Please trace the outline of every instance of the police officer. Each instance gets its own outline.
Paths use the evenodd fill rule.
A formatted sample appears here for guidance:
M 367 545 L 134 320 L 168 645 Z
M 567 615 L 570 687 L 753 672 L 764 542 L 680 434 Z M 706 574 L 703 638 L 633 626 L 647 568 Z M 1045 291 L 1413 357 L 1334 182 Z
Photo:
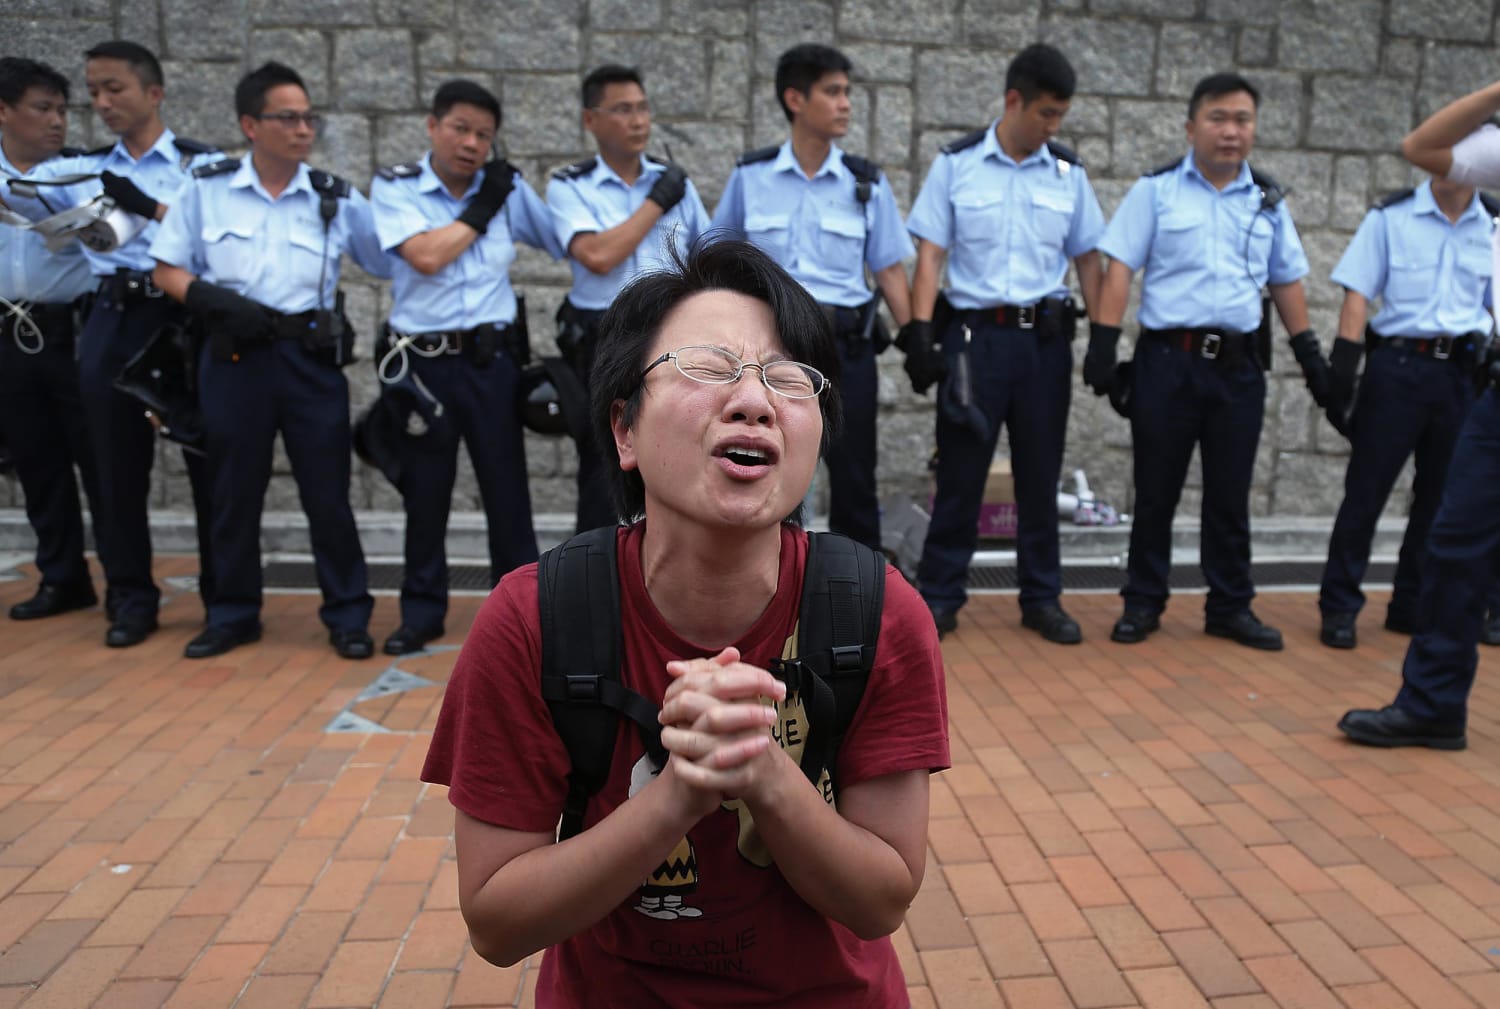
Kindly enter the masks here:
M 444 542 L 456 473 L 459 436 L 468 445 L 486 515 L 493 582 L 515 567 L 537 560 L 523 439 L 516 400 L 520 370 L 529 360 L 525 325 L 508 274 L 520 240 L 558 259 L 563 255 L 546 206 L 513 166 L 498 157 L 485 162 L 502 120 L 496 96 L 472 81 L 454 80 L 437 89 L 427 124 L 432 149 L 419 161 L 380 170 L 372 186 L 372 204 L 381 247 L 394 254 L 394 303 L 389 323 L 389 349 L 382 353 L 381 370 L 389 379 L 406 367 L 443 406 L 448 422 L 436 436 L 402 438 L 398 442 L 406 531 L 400 626 L 383 643 L 386 654 L 410 653 L 443 634 L 449 590 Z
M 937 415 L 937 483 L 933 512 L 916 577 L 941 634 L 952 630 L 966 597 L 964 578 L 975 547 L 983 487 L 1003 423 L 1009 431 L 1018 510 L 1017 560 L 1023 625 L 1056 644 L 1080 643 L 1081 629 L 1059 604 L 1061 591 L 1057 491 L 1071 391 L 1074 309 L 1066 286 L 1070 258 L 1075 265 L 1086 306 L 1094 306 L 1100 270 L 1095 247 L 1104 228 L 1103 215 L 1084 168 L 1072 152 L 1051 141 L 1068 111 L 1077 78 L 1067 58 L 1054 47 L 1035 43 L 1021 52 L 1006 70 L 1003 118 L 942 148 L 907 219 L 909 231 L 920 241 L 912 294 L 915 320 L 901 333 L 914 388 L 921 392 L 945 371 L 932 348 L 937 340 L 950 361 Z M 940 296 L 939 277 L 946 255 L 950 288 Z
M 159 116 L 165 88 L 160 63 L 150 51 L 133 42 L 118 40 L 98 44 L 86 53 L 86 81 L 94 110 L 118 140 L 79 157 L 54 159 L 36 170 L 37 180 L 57 180 L 77 174 L 97 175 L 98 179 L 42 190 L 41 200 L 18 206 L 28 217 L 90 202 L 102 192 L 123 212 L 121 244 L 109 252 L 84 251 L 100 287 L 80 338 L 77 356 L 84 415 L 97 470 L 101 507 L 94 533 L 106 579 L 107 646 L 125 647 L 138 644 L 157 628 L 160 592 L 154 582 L 147 505 L 155 446 L 155 433 L 138 402 L 113 387 L 123 367 L 161 327 L 181 323 L 184 313 L 152 283 L 150 246 L 160 221 L 195 167 L 222 157 L 212 147 L 174 135 Z M 214 570 L 207 533 L 209 508 L 206 466 L 200 456 L 183 451 L 194 502 L 200 557 L 199 591 L 206 608 L 213 596 Z
M 10 608 L 12 620 L 36 619 L 93 606 L 97 601 L 84 553 L 84 529 L 75 464 L 86 490 L 97 527 L 100 499 L 84 421 L 73 354 L 77 328 L 96 282 L 77 242 L 51 253 L 39 234 L 0 225 L 0 433 L 10 450 L 25 497 L 27 515 L 37 537 L 36 563 L 42 579 L 35 596 Z M 45 63 L 17 57 L 0 58 L 0 176 L 25 179 L 42 163 L 59 155 L 79 153 L 63 148 L 69 87 L 66 77 Z
M 1358 743 L 1385 747 L 1418 746 L 1457 751 L 1466 747 L 1467 703 L 1478 664 L 1477 646 L 1484 617 L 1486 596 L 1500 576 L 1500 392 L 1496 388 L 1495 355 L 1490 355 L 1485 372 L 1489 388 L 1479 396 L 1466 417 L 1448 467 L 1449 479 L 1426 540 L 1415 634 L 1402 665 L 1402 685 L 1393 703 L 1379 709 L 1352 709 L 1339 721 L 1339 730 Z M 1402 152 L 1419 168 L 1462 185 L 1500 186 L 1500 129 L 1486 123 L 1500 111 L 1500 81 L 1445 106 L 1403 139 Z M 1491 277 L 1500 251 L 1500 236 L 1492 236 Z
M 206 628 L 184 649 L 188 658 L 207 658 L 261 637 L 262 578 L 259 540 L 264 496 L 270 479 L 273 443 L 280 431 L 307 519 L 323 605 L 319 612 L 339 656 L 354 659 L 368 657 L 374 649 L 366 628 L 372 607 L 364 559 L 349 501 L 350 439 L 348 386 L 340 367 L 350 360 L 353 339 L 337 293 L 341 254 L 348 252 L 369 273 L 388 276 L 389 263 L 376 238 L 367 201 L 343 180 L 305 166 L 321 118 L 313 112 L 301 77 L 286 65 L 270 62 L 244 76 L 235 89 L 235 108 L 251 154 L 198 169 L 151 245 L 157 286 L 192 310 L 205 335 L 198 372 L 205 441 L 213 483 L 212 545 L 217 581 Z
M 595 137 L 599 154 L 554 173 L 545 191 L 557 238 L 567 252 L 573 277 L 572 289 L 558 311 L 559 350 L 586 386 L 600 319 L 620 289 L 637 274 L 667 266 L 669 242 L 684 250 L 706 232 L 710 221 L 697 191 L 680 166 L 645 155 L 651 132 L 651 111 L 638 70 L 609 63 L 592 70 L 582 81 L 582 127 Z M 596 446 L 579 445 L 577 529 L 581 531 L 618 521 Z
M 1440 500 L 1453 448 L 1473 396 L 1472 375 L 1493 322 L 1486 307 L 1491 283 L 1490 248 L 1494 211 L 1485 206 L 1473 186 L 1438 178 L 1384 197 L 1366 216 L 1331 277 L 1346 289 L 1332 355 L 1330 418 L 1347 432 L 1352 442 L 1343 498 L 1332 533 L 1319 602 L 1322 618 L 1320 641 L 1333 648 L 1356 646 L 1356 617 L 1365 600 L 1360 588 L 1379 514 L 1406 459 L 1416 454 L 1413 494 L 1385 626 L 1408 635 L 1414 629 L 1424 543 Z M 1382 304 L 1366 326 L 1370 303 L 1378 299 Z M 1361 358 L 1367 361 L 1355 396 L 1356 376 Z
M 802 44 L 785 51 L 778 60 L 775 76 L 776 95 L 792 131 L 786 143 L 741 154 L 713 215 L 711 230 L 749 239 L 782 266 L 822 304 L 838 336 L 844 418 L 843 433 L 826 450 L 830 487 L 829 527 L 879 550 L 880 536 L 876 473 L 877 356 L 889 340 L 876 316 L 879 299 L 870 297 L 863 270 L 868 266 L 898 326 L 910 319 L 910 293 L 902 260 L 913 253 L 888 181 L 876 164 L 843 152 L 834 141 L 849 132 L 851 62 L 840 52 L 825 45 Z
M 1156 630 L 1169 594 L 1172 522 L 1195 443 L 1200 446 L 1203 475 L 1201 561 L 1208 587 L 1205 632 L 1268 651 L 1282 648 L 1281 633 L 1259 621 L 1249 607 L 1254 594 L 1250 557 L 1249 492 L 1264 410 L 1267 344 L 1258 346 L 1263 319 L 1262 288 L 1267 285 L 1317 400 L 1326 405 L 1327 367 L 1309 327 L 1302 280 L 1309 266 L 1280 189 L 1270 178 L 1253 172 L 1246 160 L 1253 145 L 1259 94 L 1242 76 L 1222 72 L 1199 80 L 1190 97 L 1187 125 L 1188 155 L 1139 179 L 1126 194 L 1099 246 L 1110 257 L 1084 367 L 1084 379 L 1098 395 L 1108 394 L 1116 378 L 1115 352 L 1133 273 L 1144 268 L 1130 408 L 1136 497 L 1122 615 L 1113 628 L 1112 641 L 1137 643 Z

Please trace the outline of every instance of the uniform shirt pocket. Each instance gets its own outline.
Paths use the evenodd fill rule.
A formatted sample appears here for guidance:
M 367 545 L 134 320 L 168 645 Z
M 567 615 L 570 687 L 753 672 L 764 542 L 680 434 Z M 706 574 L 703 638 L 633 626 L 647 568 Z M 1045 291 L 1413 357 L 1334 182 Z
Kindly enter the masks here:
M 820 245 L 825 256 L 834 263 L 862 264 L 864 256 L 865 224 L 862 218 L 851 213 L 835 210 L 825 210 L 821 218 Z
M 256 246 L 253 228 L 245 224 L 206 226 L 203 231 L 204 260 L 214 283 L 248 284 L 258 273 L 259 251 Z
M 1399 303 L 1425 303 L 1431 299 L 1433 286 L 1437 281 L 1440 247 L 1418 242 L 1397 244 L 1392 242 L 1389 252 L 1389 267 L 1385 295 L 1388 300 Z
M 768 214 L 763 212 L 747 213 L 744 226 L 747 237 L 752 243 L 766 252 L 779 263 L 786 263 L 790 236 L 790 214 Z
M 1005 200 L 1003 194 L 985 193 L 974 193 L 954 197 L 955 234 L 958 244 L 975 245 L 992 245 L 1001 242 L 1004 232 Z
M 1203 265 L 1204 228 L 1198 218 L 1188 215 L 1167 213 L 1158 221 L 1152 253 L 1164 268 L 1179 269 Z
M 1070 193 L 1039 190 L 1032 194 L 1032 221 L 1039 241 L 1053 248 L 1062 249 L 1071 223 L 1075 205 Z

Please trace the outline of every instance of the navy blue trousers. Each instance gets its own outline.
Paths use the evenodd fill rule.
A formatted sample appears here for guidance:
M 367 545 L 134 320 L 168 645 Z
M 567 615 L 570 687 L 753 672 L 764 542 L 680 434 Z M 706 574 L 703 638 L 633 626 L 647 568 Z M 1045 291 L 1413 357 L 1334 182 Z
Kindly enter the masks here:
M 1428 535 L 1422 571 L 1417 633 L 1408 650 L 1402 670 L 1403 683 L 1395 703 L 1417 717 L 1463 724 L 1478 662 L 1477 647 L 1485 615 L 1486 599 L 1500 575 L 1500 394 L 1493 390 L 1481 395 L 1468 414 L 1451 459 L 1448 482 Z
M 1415 454 L 1413 496 L 1394 580 L 1390 611 L 1407 617 L 1415 616 L 1420 592 L 1422 559 L 1428 534 L 1442 496 L 1451 457 L 1473 395 L 1467 371 L 1456 362 L 1425 357 L 1405 351 L 1397 344 L 1383 344 L 1368 355 L 1352 420 L 1351 453 L 1345 480 L 1345 494 L 1332 531 L 1319 602 L 1323 614 L 1359 612 L 1366 600 L 1359 586 L 1366 572 L 1377 521 L 1405 461 Z
M 1168 600 L 1173 521 L 1195 445 L 1200 449 L 1203 479 L 1200 554 L 1202 571 L 1209 588 L 1205 609 L 1208 616 L 1225 617 L 1247 609 L 1255 594 L 1251 570 L 1249 494 L 1263 417 L 1266 383 L 1259 366 L 1246 356 L 1232 364 L 1168 345 L 1165 341 L 1143 338 L 1136 343 L 1131 417 L 1135 503 L 1130 537 L 1126 584 L 1121 592 L 1127 609 L 1161 613 Z
M 576 476 L 577 499 L 575 517 L 575 532 L 581 532 L 602 526 L 617 525 L 619 521 L 603 456 L 595 440 L 592 424 L 589 424 L 585 441 L 577 445 L 578 461 Z M 593 355 L 598 335 L 598 323 L 605 313 L 601 310 L 584 310 L 569 305 L 574 321 L 586 329 L 587 335 L 577 354 L 569 362 L 586 390 L 589 386 Z
M 79 389 L 78 370 L 74 359 L 75 333 L 71 307 L 59 306 L 56 313 L 32 313 L 42 330 L 40 343 L 35 335 L 23 332 L 17 341 L 12 324 L 0 325 L 0 429 L 9 448 L 25 498 L 26 513 L 37 538 L 36 562 L 43 584 L 70 587 L 88 584 L 91 578 L 85 557 L 85 530 L 79 496 L 80 476 L 96 528 L 103 512 Z
M 825 454 L 830 486 L 829 528 L 877 550 L 880 550 L 880 513 L 876 477 L 877 455 L 877 404 L 878 378 L 873 341 L 842 333 L 836 341 L 840 368 L 839 386 L 843 405 L 843 429 L 839 438 L 830 443 Z
M 403 499 L 406 513 L 405 569 L 401 592 L 401 623 L 422 630 L 441 627 L 447 611 L 448 585 L 445 539 L 456 474 L 460 438 L 467 444 L 486 516 L 492 585 L 509 570 L 537 560 L 538 551 L 534 532 L 523 436 L 516 403 L 519 373 L 509 354 L 499 353 L 486 367 L 478 367 L 462 354 L 410 358 L 414 372 L 445 407 L 448 436 L 439 443 L 431 436 L 399 439 Z
M 1057 491 L 1072 385 L 1072 349 L 1066 338 L 974 320 L 969 351 L 973 393 L 989 425 L 987 438 L 938 411 L 936 426 L 938 461 L 933 512 L 918 569 L 918 582 L 923 599 L 934 609 L 954 611 L 966 603 L 965 576 L 978 540 L 977 524 L 987 476 L 1003 423 L 1008 432 L 1018 517 L 1017 566 L 1022 610 L 1057 603 L 1061 593 Z M 963 321 L 955 321 L 944 335 L 944 351 L 952 358 L 961 346 Z
M 165 297 L 115 299 L 101 292 L 80 336 L 78 354 L 79 389 L 96 471 L 101 505 L 95 526 L 96 545 L 107 583 L 106 607 L 114 620 L 155 623 L 160 594 L 152 576 L 152 553 L 148 508 L 156 435 L 139 402 L 113 388 L 113 382 L 127 362 L 162 325 L 180 323 L 185 316 L 181 306 Z M 200 594 L 206 607 L 211 603 L 216 579 L 212 548 L 208 535 L 211 513 L 208 467 L 202 457 L 183 452 L 195 509 L 200 568 Z
M 262 603 L 261 524 L 265 494 L 271 478 L 275 435 L 280 432 L 307 520 L 318 583 L 323 597 L 319 616 L 330 630 L 365 630 L 374 603 L 367 590 L 367 570 L 350 502 L 351 441 L 347 382 L 341 370 L 313 359 L 295 339 L 243 346 L 236 362 L 214 360 L 206 346 L 200 358 L 200 391 L 214 506 L 211 536 L 216 578 L 216 594 L 209 601 L 209 624 L 215 627 L 258 623 Z

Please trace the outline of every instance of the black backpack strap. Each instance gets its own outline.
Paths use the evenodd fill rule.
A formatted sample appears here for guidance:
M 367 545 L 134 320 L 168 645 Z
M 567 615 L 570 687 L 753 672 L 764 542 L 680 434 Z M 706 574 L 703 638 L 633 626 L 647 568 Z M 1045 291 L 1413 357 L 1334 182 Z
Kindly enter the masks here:
M 830 533 L 809 533 L 798 627 L 797 657 L 780 664 L 791 689 L 799 689 L 808 721 L 801 766 L 809 781 L 816 785 L 825 767 L 833 779 L 838 750 L 860 703 L 875 659 L 882 613 L 885 578 L 885 555 L 845 537 Z
M 582 533 L 543 554 L 538 565 L 538 591 L 542 652 L 541 691 L 570 758 L 569 786 L 557 837 L 560 841 L 579 833 L 587 800 L 603 788 L 609 772 L 621 712 L 636 723 L 649 753 L 658 764 L 666 763 L 657 718 L 659 707 L 620 683 L 621 629 L 615 527 L 608 526 Z

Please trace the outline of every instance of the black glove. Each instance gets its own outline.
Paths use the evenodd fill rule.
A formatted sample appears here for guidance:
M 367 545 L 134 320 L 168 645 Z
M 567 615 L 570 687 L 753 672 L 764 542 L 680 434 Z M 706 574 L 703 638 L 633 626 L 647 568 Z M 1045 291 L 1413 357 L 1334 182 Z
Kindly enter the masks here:
M 1289 341 L 1295 357 L 1303 373 L 1307 387 L 1314 401 L 1318 406 L 1326 409 L 1330 404 L 1330 380 L 1327 362 L 1323 356 L 1315 333 L 1310 328 L 1292 336 Z
M 188 309 L 204 319 L 211 338 L 216 337 L 242 343 L 269 340 L 273 334 L 273 318 L 269 309 L 259 303 L 226 288 L 196 279 L 189 286 L 184 303 Z
M 904 368 L 910 379 L 914 392 L 924 394 L 932 385 L 941 380 L 947 375 L 948 367 L 946 358 L 935 342 L 932 321 L 912 319 L 899 329 L 896 345 L 906 354 Z
M 159 206 L 158 202 L 138 188 L 130 179 L 105 170 L 100 177 L 105 195 L 109 196 L 117 206 L 127 212 L 154 221 Z
M 1356 396 L 1359 363 L 1364 353 L 1364 344 L 1340 337 L 1335 340 L 1329 358 L 1329 394 L 1325 414 L 1334 428 L 1346 437 L 1349 437 L 1351 419 Z
M 686 192 L 687 176 L 685 170 L 675 163 L 668 162 L 665 170 L 653 185 L 647 195 L 648 199 L 658 204 L 665 214 L 684 198 Z
M 1089 344 L 1083 364 L 1083 379 L 1096 395 L 1107 395 L 1114 382 L 1117 357 L 1116 346 L 1122 331 L 1120 326 L 1091 322 Z
M 468 206 L 458 215 L 457 220 L 469 226 L 481 234 L 485 233 L 490 222 L 499 211 L 514 188 L 515 178 L 519 172 L 505 159 L 496 159 L 487 163 L 483 169 L 484 175 L 479 187 Z

